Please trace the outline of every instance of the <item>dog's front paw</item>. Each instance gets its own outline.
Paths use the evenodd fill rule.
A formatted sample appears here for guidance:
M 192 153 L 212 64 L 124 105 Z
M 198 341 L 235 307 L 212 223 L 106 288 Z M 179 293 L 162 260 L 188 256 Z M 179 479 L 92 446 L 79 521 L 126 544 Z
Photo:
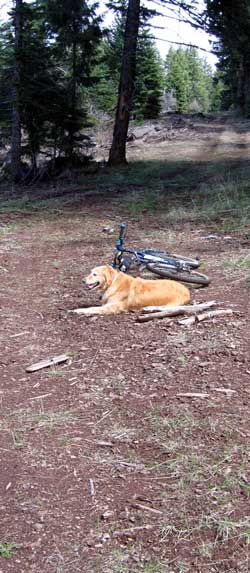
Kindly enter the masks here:
M 85 314 L 86 314 L 87 309 L 83 309 L 79 308 L 80 309 L 74 309 L 67 311 L 70 313 L 74 313 L 78 315 Z

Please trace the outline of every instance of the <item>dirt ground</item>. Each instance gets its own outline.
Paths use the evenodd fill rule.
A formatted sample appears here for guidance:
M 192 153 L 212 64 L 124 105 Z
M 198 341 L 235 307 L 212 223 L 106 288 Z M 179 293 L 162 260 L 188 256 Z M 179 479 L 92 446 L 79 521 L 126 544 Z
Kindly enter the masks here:
M 55 213 L 4 213 L 0 225 L 0 315 L 1 319 L 0 438 L 0 573 L 213 573 L 250 571 L 250 514 L 249 425 L 250 403 L 249 324 L 249 258 L 250 230 L 245 228 L 228 233 L 219 233 L 215 224 L 205 225 L 190 221 L 168 228 L 164 212 L 144 213 L 131 218 L 120 203 L 83 197 L 81 204 L 69 205 Z M 204 262 L 202 268 L 213 280 L 207 289 L 192 289 L 192 301 L 216 300 L 221 308 L 231 308 L 234 314 L 184 327 L 174 318 L 170 326 L 164 319 L 140 324 L 135 313 L 111 317 L 79 317 L 67 311 L 74 308 L 98 302 L 97 293 L 86 292 L 82 283 L 83 275 L 96 264 L 111 262 L 116 235 L 121 221 L 128 224 L 127 243 L 135 247 L 148 246 L 166 248 L 188 255 L 199 255 Z M 207 137 L 206 131 L 196 131 L 189 148 L 189 157 L 210 153 L 228 153 L 229 140 L 235 143 L 230 152 L 238 156 L 239 144 L 243 143 L 242 153 L 248 153 L 248 129 L 244 135 L 220 126 L 214 139 Z M 29 364 L 67 352 L 70 359 L 64 364 L 32 373 L 25 372 Z M 174 154 L 179 147 L 178 139 L 169 152 Z M 190 392 L 204 395 L 200 397 L 180 396 Z M 105 232 L 106 227 L 115 229 L 114 233 Z

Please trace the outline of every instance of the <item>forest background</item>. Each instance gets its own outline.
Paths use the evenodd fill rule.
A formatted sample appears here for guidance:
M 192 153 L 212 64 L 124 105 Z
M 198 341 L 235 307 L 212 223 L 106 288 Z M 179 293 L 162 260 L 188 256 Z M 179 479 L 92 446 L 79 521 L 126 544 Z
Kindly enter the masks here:
M 162 0 L 154 3 L 152 10 L 138 2 L 134 3 L 118 0 L 106 6 L 116 14 L 110 29 L 104 28 L 97 3 L 89 4 L 80 0 L 68 0 L 62 4 L 55 0 L 39 0 L 27 3 L 22 0 L 16 0 L 14 7 L 7 15 L 1 26 L 0 53 L 1 72 L 0 79 L 0 127 L 1 147 L 10 152 L 8 158 L 3 154 L 5 177 L 8 167 L 14 181 L 35 175 L 44 162 L 78 165 L 88 161 L 90 143 L 86 129 L 108 118 L 115 118 L 124 64 L 126 29 L 129 19 L 129 8 L 133 18 L 138 7 L 138 23 L 134 47 L 136 59 L 136 69 L 131 59 L 127 72 L 133 90 L 126 103 L 129 117 L 140 123 L 145 120 L 158 118 L 163 108 L 164 95 L 172 98 L 171 106 L 166 110 L 181 112 L 212 112 L 235 108 L 247 115 L 249 111 L 249 53 L 250 10 L 246 1 L 241 0 L 237 5 L 219 0 L 208 0 L 202 8 L 200 2 L 184 2 L 180 0 Z M 177 22 L 185 20 L 195 28 L 214 34 L 213 52 L 219 57 L 216 70 L 209 64 L 204 53 L 192 44 L 171 47 L 163 61 L 155 42 L 156 29 L 151 24 L 153 17 L 166 7 L 170 10 L 169 17 Z

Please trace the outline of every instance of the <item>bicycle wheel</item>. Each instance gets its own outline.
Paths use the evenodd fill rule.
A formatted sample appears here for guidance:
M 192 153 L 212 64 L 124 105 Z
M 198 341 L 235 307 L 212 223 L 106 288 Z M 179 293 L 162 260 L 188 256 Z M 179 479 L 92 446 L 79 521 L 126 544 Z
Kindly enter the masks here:
M 169 278 L 174 280 L 179 281 L 198 284 L 205 286 L 209 285 L 210 281 L 209 277 L 203 274 L 196 272 L 190 271 L 178 271 L 172 268 L 165 266 L 167 265 L 150 263 L 146 265 L 147 269 L 156 274 L 164 278 Z
M 195 259 L 176 254 L 169 253 L 167 252 L 150 250 L 147 250 L 143 251 L 145 255 L 150 255 L 164 258 L 169 259 L 173 259 L 174 261 L 181 262 L 188 265 L 192 268 L 196 268 L 200 266 L 201 262 L 199 258 L 195 258 Z

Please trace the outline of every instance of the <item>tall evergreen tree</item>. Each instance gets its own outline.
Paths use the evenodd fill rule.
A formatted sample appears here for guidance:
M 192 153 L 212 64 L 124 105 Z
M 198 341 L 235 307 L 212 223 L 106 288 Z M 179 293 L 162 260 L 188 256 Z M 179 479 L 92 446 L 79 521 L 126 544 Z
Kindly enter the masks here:
M 201 106 L 203 111 L 206 112 L 209 110 L 210 102 L 210 90 L 208 84 L 210 76 L 210 70 L 199 55 L 197 49 L 193 48 L 189 48 L 186 52 L 187 60 L 187 64 L 189 76 L 191 84 L 191 91 L 190 95 L 192 99 L 196 100 Z
M 250 5 L 248 0 L 214 0 L 207 0 L 208 30 L 215 35 L 218 39 L 214 46 L 217 51 L 219 58 L 219 69 L 224 73 L 224 77 L 231 92 L 231 102 L 240 107 L 243 113 L 250 114 L 250 46 L 249 42 L 250 32 Z
M 186 52 L 183 48 L 179 48 L 176 50 L 171 47 L 166 58 L 166 86 L 169 91 L 173 91 L 177 101 L 177 107 L 178 111 L 183 112 L 187 112 L 189 108 L 189 104 L 191 99 L 191 83 Z
M 147 26 L 141 23 L 140 26 L 137 44 L 136 71 L 134 92 L 131 110 L 132 117 L 138 120 L 149 119 L 157 117 L 160 111 L 164 80 L 163 67 L 162 61 L 153 41 L 150 36 Z M 109 112 L 112 116 L 115 106 L 119 83 L 119 78 L 123 46 L 125 22 L 123 10 L 116 15 L 114 24 L 107 37 L 102 44 L 102 51 L 100 55 L 100 62 L 95 71 L 100 79 L 93 93 L 93 97 L 98 109 Z
M 163 91 L 164 80 L 163 65 L 160 55 L 149 35 L 147 28 L 142 27 L 138 40 L 135 90 L 134 99 L 132 108 L 134 117 L 138 120 L 150 119 L 154 119 L 158 117 L 161 109 L 161 98 Z
M 81 0 L 67 0 L 62 3 L 57 0 L 48 0 L 48 14 L 53 40 L 55 37 L 54 51 L 56 60 L 60 63 L 63 53 L 63 65 L 65 69 L 65 78 L 67 86 L 66 111 L 64 123 L 64 127 L 67 134 L 64 141 L 64 150 L 66 155 L 73 161 L 75 150 L 85 138 L 80 135 L 80 130 L 87 121 L 87 112 L 82 99 L 81 87 L 90 85 L 91 81 L 91 71 L 92 67 L 95 63 L 96 53 L 96 48 L 101 38 L 100 23 L 100 18 L 95 15 L 96 5 L 89 7 L 85 1 Z
M 181 112 L 185 112 L 189 111 L 191 103 L 195 102 L 205 112 L 209 111 L 212 105 L 213 93 L 216 85 L 213 79 L 213 73 L 211 68 L 204 59 L 199 56 L 196 48 L 177 48 L 179 49 L 170 48 L 166 60 L 166 86 L 168 90 L 173 92 L 177 101 L 177 109 Z M 222 82 L 219 87 L 222 89 Z M 217 106 L 219 101 L 217 98 Z
M 21 87 L 21 53 L 22 45 L 23 5 L 22 0 L 16 0 L 16 1 L 13 13 L 14 21 L 14 41 L 13 64 L 12 95 L 12 125 L 11 148 L 11 167 L 12 177 L 14 181 L 18 178 L 20 172 L 21 158 L 21 117 L 20 113 Z

